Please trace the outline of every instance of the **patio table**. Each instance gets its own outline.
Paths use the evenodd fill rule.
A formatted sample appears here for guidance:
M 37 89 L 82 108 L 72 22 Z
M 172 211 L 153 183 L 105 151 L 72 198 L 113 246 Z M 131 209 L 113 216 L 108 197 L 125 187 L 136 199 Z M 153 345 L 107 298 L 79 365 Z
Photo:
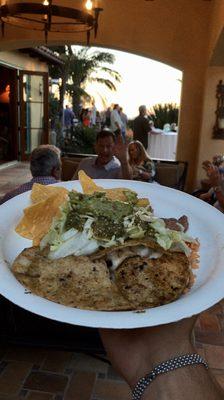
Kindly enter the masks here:
M 168 160 L 172 161 L 176 159 L 177 134 L 176 132 L 164 132 L 160 133 L 149 133 L 148 136 L 148 147 L 147 151 L 151 158 L 153 159 Z

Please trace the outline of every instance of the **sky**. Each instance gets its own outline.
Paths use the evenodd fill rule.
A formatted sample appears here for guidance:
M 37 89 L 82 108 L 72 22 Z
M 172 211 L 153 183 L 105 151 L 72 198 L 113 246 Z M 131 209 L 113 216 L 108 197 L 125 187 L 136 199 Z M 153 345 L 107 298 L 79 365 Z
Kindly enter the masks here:
M 149 110 L 154 105 L 160 103 L 173 103 L 180 104 L 182 72 L 165 64 L 143 57 L 115 50 L 92 47 L 89 52 L 98 51 L 106 51 L 115 55 L 115 63 L 112 65 L 105 65 L 119 72 L 121 76 L 121 83 L 116 83 L 117 87 L 117 92 L 112 92 L 100 85 L 92 84 L 88 84 L 86 90 L 90 94 L 95 98 L 97 110 L 102 110 L 104 106 L 98 93 L 105 98 L 108 105 L 116 103 L 123 107 L 124 112 L 131 118 L 137 115 L 139 106 L 145 104 Z M 76 50 L 80 46 L 74 46 Z

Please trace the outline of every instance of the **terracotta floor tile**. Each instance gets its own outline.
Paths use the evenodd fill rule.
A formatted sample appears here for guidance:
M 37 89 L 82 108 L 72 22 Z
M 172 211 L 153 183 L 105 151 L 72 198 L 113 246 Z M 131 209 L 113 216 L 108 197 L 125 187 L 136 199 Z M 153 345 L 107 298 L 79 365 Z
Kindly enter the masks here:
M 17 394 L 20 390 L 23 384 L 23 383 L 32 367 L 32 364 L 27 362 L 10 361 L 0 376 L 0 394 L 4 394 L 13 395 Z
M 34 392 L 29 392 L 27 396 L 26 395 L 26 400 L 51 400 L 53 399 L 53 395 L 48 393 Z
M 0 400 L 24 400 L 24 398 L 22 398 L 22 397 L 18 395 L 12 396 L 2 396 L 0 393 Z
M 121 381 L 123 380 L 121 376 L 114 370 L 112 366 L 110 366 L 108 367 L 107 378 L 110 380 L 117 380 Z
M 68 364 L 71 359 L 73 353 L 61 351 L 55 351 L 51 350 L 53 351 L 48 351 L 47 355 L 42 367 L 42 370 L 46 370 L 54 372 L 64 372 L 65 368 Z
M 30 390 L 36 390 L 44 392 L 52 393 L 57 394 L 63 394 L 64 391 L 68 383 L 68 379 L 66 376 L 57 374 L 53 374 L 45 372 L 39 371 L 34 371 L 36 372 L 31 372 L 24 384 L 24 388 Z
M 90 400 L 92 396 L 94 388 L 94 386 L 96 378 L 96 374 L 92 372 L 76 372 L 72 377 L 68 388 L 65 394 L 64 399 L 65 400 Z
M 23 347 L 12 347 L 5 353 L 4 358 L 6 360 L 12 360 L 23 361 L 32 362 L 33 364 L 40 365 L 44 362 L 47 355 L 47 350 L 37 348 Z
M 76 353 L 73 358 L 69 364 L 69 368 L 75 369 L 73 370 L 76 371 L 91 371 L 96 372 L 107 373 L 108 368 L 108 364 L 102 361 L 90 356 L 83 354 Z
M 104 380 L 100 380 L 98 379 L 95 385 L 94 390 L 94 395 L 97 399 L 104 400 L 104 399 L 109 400 L 130 400 L 131 398 L 131 392 L 129 386 L 124 382 L 114 381 Z
M 30 180 L 31 178 L 31 174 L 29 168 L 29 163 L 19 163 L 14 166 L 8 167 L 9 168 L 0 169 L 0 195 L 1 197 L 6 193 L 9 191 L 14 189 L 20 185 Z

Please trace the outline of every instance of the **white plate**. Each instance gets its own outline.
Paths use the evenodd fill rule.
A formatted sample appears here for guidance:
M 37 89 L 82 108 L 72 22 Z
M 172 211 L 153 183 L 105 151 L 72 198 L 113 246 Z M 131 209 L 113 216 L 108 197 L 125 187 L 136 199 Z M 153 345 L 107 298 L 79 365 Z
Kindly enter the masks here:
M 189 292 L 173 303 L 147 310 L 143 313 L 129 312 L 110 312 L 81 310 L 57 304 L 27 292 L 24 288 L 15 278 L 10 270 L 10 265 L 18 254 L 26 247 L 31 247 L 31 242 L 22 238 L 13 230 L 23 214 L 23 209 L 30 203 L 29 192 L 23 194 L 12 199 L 0 207 L 0 293 L 5 297 L 22 308 L 51 319 L 71 324 L 92 327 L 119 328 L 131 328 L 151 326 L 172 322 L 197 314 L 213 305 L 224 297 L 224 216 L 219 211 L 207 204 L 185 193 L 155 184 L 151 184 L 139 182 L 114 180 L 96 180 L 97 184 L 107 188 L 124 187 L 136 190 L 140 197 L 149 197 L 156 215 L 162 217 L 179 217 L 184 214 L 188 216 L 190 227 L 189 233 L 194 237 L 198 237 L 201 243 L 200 254 L 200 269 L 196 271 L 196 282 Z M 74 188 L 81 191 L 81 185 L 77 181 L 60 183 L 58 185 L 70 189 Z

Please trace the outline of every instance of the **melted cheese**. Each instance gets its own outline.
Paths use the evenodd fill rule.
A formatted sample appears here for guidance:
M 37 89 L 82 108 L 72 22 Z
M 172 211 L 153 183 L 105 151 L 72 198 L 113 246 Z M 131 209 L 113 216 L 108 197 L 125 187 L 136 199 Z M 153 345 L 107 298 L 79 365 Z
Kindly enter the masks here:
M 118 251 L 113 251 L 112 253 L 108 254 L 107 259 L 111 264 L 112 265 L 108 268 L 112 271 L 116 270 L 121 264 L 125 259 L 139 255 L 139 256 L 144 258 L 155 259 L 159 258 L 164 254 L 161 252 L 150 249 L 145 246 L 136 246 L 134 247 L 129 247 L 117 250 Z

